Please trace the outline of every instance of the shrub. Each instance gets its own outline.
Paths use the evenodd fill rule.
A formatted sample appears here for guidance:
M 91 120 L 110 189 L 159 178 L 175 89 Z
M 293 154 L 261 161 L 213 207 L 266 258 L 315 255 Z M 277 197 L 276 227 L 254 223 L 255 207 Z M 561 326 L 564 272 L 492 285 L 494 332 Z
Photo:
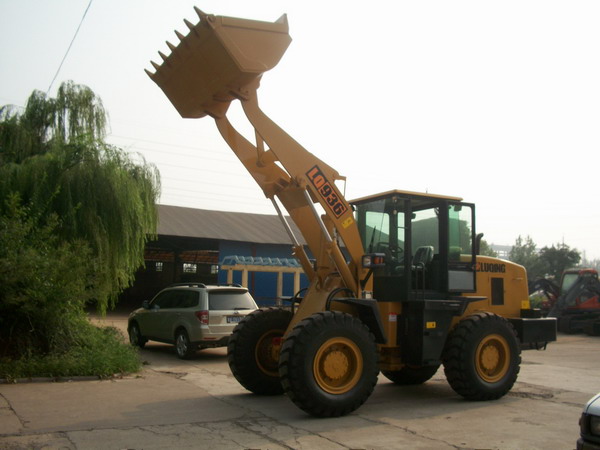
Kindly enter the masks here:
M 139 371 L 140 363 L 136 351 L 123 341 L 123 337 L 114 328 L 99 328 L 90 324 L 84 311 L 85 304 L 93 299 L 93 289 L 89 283 L 93 279 L 97 263 L 84 241 L 62 242 L 53 232 L 59 220 L 54 216 L 42 226 L 26 207 L 20 206 L 18 196 L 11 196 L 7 201 L 6 213 L 0 216 L 0 359 L 0 377 L 11 378 L 38 376 L 60 377 L 80 375 L 107 376 L 116 373 Z
M 61 242 L 53 232 L 58 222 L 57 217 L 52 217 L 44 224 L 40 225 L 36 218 L 31 216 L 27 208 L 19 205 L 18 196 L 11 196 L 7 201 L 6 213 L 0 217 L 0 355 L 17 357 L 28 354 L 42 354 L 54 351 L 64 351 L 76 337 L 70 323 L 84 317 L 83 306 L 91 298 L 85 282 L 93 273 L 93 263 L 88 247 L 81 241 Z
M 107 377 L 117 374 L 138 372 L 140 368 L 139 356 L 135 348 L 125 343 L 119 331 L 112 327 L 98 328 L 85 320 L 71 325 L 71 329 L 76 328 L 80 338 L 68 349 L 62 352 L 54 352 L 43 355 L 34 354 L 21 356 L 17 359 L 4 358 L 0 360 L 0 378 L 11 380 L 22 378 L 41 377 L 63 378 L 77 376 L 90 376 Z

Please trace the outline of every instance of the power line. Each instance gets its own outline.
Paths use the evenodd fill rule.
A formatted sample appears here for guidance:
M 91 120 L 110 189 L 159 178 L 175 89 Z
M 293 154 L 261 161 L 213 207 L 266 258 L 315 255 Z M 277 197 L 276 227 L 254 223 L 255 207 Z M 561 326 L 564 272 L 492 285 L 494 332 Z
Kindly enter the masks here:
M 197 151 L 200 151 L 212 153 L 223 154 L 223 150 L 213 150 L 205 148 L 198 146 L 185 145 L 179 144 L 169 143 L 146 139 L 143 139 L 134 137 L 118 135 L 112 133 L 107 137 L 112 137 L 116 138 L 125 139 L 133 141 L 134 145 L 138 142 L 140 142 L 156 144 L 168 147 L 175 147 Z M 148 149 L 155 151 L 162 151 L 160 150 Z M 144 148 L 143 146 L 139 148 Z M 134 148 L 138 148 L 137 146 Z
M 213 161 L 227 163 L 232 163 L 233 159 L 214 158 L 199 154 L 189 154 L 178 152 L 174 152 L 170 150 L 162 150 L 146 147 L 136 145 L 126 149 L 128 153 L 143 153 L 140 151 L 146 151 L 158 153 L 165 154 L 172 156 L 176 156 L 184 158 L 193 158 L 200 159 L 208 161 Z M 229 156 L 221 152 L 220 153 L 214 152 L 209 152 L 214 154 L 218 154 L 222 156 Z M 202 152 L 204 150 L 198 149 Z
M 239 175 L 239 172 L 231 172 L 216 170 L 207 169 L 203 167 L 189 167 L 175 164 L 165 163 L 152 163 L 160 169 L 161 166 L 171 167 L 183 170 L 198 171 L 208 173 L 212 173 L 220 175 L 235 175 L 235 176 Z
M 90 0 L 86 9 L 77 28 L 75 33 L 60 64 L 57 70 L 55 75 L 50 84 L 46 93 L 47 96 L 52 87 L 60 71 L 75 40 L 77 36 L 83 22 L 91 5 L 94 0 Z

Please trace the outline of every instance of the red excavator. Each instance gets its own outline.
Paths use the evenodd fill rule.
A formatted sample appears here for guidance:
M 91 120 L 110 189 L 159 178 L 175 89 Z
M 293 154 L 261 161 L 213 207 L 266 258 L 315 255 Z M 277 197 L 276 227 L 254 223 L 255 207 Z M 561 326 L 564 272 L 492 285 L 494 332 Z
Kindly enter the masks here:
M 546 279 L 537 280 L 530 285 L 530 293 L 541 291 L 546 299 L 542 301 L 541 308 L 544 314 L 558 319 L 558 330 L 565 333 L 585 332 L 591 335 L 600 335 L 600 283 L 597 270 L 590 268 L 583 269 L 570 269 L 563 271 L 559 286 Z

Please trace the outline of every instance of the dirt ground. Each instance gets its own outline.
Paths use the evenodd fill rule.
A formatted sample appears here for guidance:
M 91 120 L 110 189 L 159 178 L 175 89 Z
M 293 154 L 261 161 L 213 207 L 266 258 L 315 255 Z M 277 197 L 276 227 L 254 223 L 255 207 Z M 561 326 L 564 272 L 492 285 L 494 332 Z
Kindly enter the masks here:
M 583 405 L 594 394 L 600 391 L 600 337 L 559 334 L 558 341 L 549 345 L 546 351 L 523 351 L 519 379 L 510 393 L 500 400 L 488 402 L 468 402 L 453 392 L 440 369 L 428 383 L 415 387 L 399 387 L 381 376 L 373 394 L 359 410 L 345 417 L 330 419 L 318 419 L 308 416 L 284 396 L 260 397 L 246 392 L 231 375 L 227 362 L 225 349 L 202 350 L 189 361 L 178 360 L 171 346 L 151 342 L 140 352 L 145 365 L 141 373 L 120 379 L 54 383 L 44 382 L 0 385 L 0 448 L 133 449 L 186 448 L 212 449 L 398 449 L 573 449 L 578 436 L 578 421 Z M 113 315 L 99 321 L 125 330 L 127 317 Z

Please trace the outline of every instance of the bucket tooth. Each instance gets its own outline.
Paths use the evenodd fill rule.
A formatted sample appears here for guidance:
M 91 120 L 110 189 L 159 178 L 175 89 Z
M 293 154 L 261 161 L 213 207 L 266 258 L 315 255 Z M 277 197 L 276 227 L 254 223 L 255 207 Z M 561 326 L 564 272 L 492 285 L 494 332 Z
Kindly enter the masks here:
M 169 41 L 165 41 L 167 45 L 171 51 L 172 52 L 174 52 L 176 50 L 176 46 L 175 46 L 171 43 Z
M 154 79 L 155 73 L 153 73 L 150 71 L 146 69 L 144 69 L 147 75 L 152 79 Z
M 194 31 L 194 25 L 186 19 L 184 19 L 185 26 L 186 25 L 189 29 L 190 31 Z
M 288 25 L 287 14 L 283 14 L 275 23 L 278 23 Z
M 158 52 L 160 56 L 163 60 L 165 62 L 168 64 L 167 58 L 168 58 L 167 56 L 160 51 L 158 51 Z
M 198 7 L 194 6 L 194 9 L 198 16 L 200 20 L 205 20 L 208 16 L 209 15 L 205 13 L 201 10 Z
M 160 70 L 160 68 L 161 66 L 153 61 L 151 61 L 152 66 L 154 67 L 156 71 Z
M 174 30 L 175 34 L 176 34 L 180 41 L 183 41 L 185 37 L 185 36 L 178 31 L 176 30 Z

